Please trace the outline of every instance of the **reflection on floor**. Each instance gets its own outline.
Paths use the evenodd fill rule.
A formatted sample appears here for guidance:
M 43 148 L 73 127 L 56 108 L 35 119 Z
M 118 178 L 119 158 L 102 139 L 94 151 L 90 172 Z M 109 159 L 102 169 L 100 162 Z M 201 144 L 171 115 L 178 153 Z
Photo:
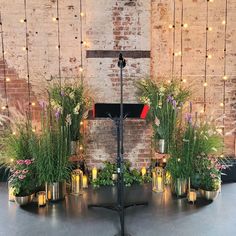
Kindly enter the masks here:
M 217 200 L 211 203 L 200 200 L 194 205 L 188 204 L 186 199 L 177 199 L 171 195 L 169 189 L 162 194 L 158 193 L 152 193 L 150 185 L 129 187 L 126 191 L 126 199 L 129 201 L 135 201 L 148 200 L 150 205 L 131 208 L 126 210 L 126 224 L 127 232 L 134 236 L 165 236 L 183 236 L 187 235 L 206 236 L 231 236 L 236 235 L 236 206 L 235 202 L 236 196 L 236 184 L 228 184 L 222 186 L 222 191 Z M 116 189 L 108 187 L 95 190 L 91 188 L 87 189 L 82 196 L 77 197 L 70 195 L 67 196 L 65 201 L 59 203 L 47 205 L 45 208 L 39 208 L 33 204 L 23 208 L 19 207 L 14 203 L 8 202 L 7 197 L 7 189 L 4 182 L 0 186 L 0 236 L 46 235 L 69 236 L 111 236 L 116 234 L 119 229 L 119 221 L 117 213 L 104 209 L 87 209 L 87 203 L 113 202 L 116 198 Z

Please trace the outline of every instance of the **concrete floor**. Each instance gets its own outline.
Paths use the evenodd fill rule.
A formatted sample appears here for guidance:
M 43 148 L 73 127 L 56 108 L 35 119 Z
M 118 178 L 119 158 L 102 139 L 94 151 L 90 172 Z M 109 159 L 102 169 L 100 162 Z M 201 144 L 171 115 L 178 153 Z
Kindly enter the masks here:
M 223 185 L 222 192 L 217 199 L 212 203 L 200 200 L 194 205 L 188 204 L 185 199 L 177 199 L 171 196 L 169 190 L 162 194 L 151 193 L 151 185 L 141 186 L 136 186 L 128 188 L 126 195 L 128 200 L 143 200 L 148 199 L 149 205 L 126 209 L 126 228 L 128 233 L 134 236 L 190 236 L 236 236 L 236 184 L 231 184 Z M 39 208 L 33 204 L 29 206 L 22 208 L 13 203 L 7 201 L 7 189 L 5 184 L 0 184 L 0 235 L 3 236 L 32 236 L 36 235 L 51 236 L 55 235 L 60 236 L 83 236 L 111 236 L 116 234 L 119 230 L 119 221 L 117 213 L 104 209 L 87 209 L 87 203 L 91 203 L 112 202 L 116 195 L 116 188 L 102 188 L 95 190 L 91 188 L 85 191 L 83 196 L 78 197 L 72 196 L 68 196 L 65 201 L 55 204 L 51 204 L 44 208 Z

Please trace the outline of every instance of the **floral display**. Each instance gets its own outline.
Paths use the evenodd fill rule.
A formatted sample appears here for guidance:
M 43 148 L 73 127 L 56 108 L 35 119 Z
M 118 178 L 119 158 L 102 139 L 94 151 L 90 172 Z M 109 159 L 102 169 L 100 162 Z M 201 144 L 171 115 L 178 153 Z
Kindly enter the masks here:
M 9 181 L 14 190 L 13 192 L 15 196 L 27 196 L 33 193 L 36 187 L 36 182 L 34 164 L 34 160 L 30 159 L 27 159 L 23 160 L 18 160 L 14 163 L 14 167 L 11 171 L 11 176 L 9 177 Z
M 83 119 L 87 118 L 88 110 L 91 105 L 91 99 L 87 95 L 85 90 L 83 86 L 79 85 L 80 86 L 66 86 L 62 87 L 58 86 L 54 86 L 50 91 L 50 104 L 54 112 L 54 114 L 57 120 L 60 120 L 62 126 L 66 126 L 67 124 L 70 128 L 70 139 L 75 142 L 81 138 L 80 127 L 80 123 Z

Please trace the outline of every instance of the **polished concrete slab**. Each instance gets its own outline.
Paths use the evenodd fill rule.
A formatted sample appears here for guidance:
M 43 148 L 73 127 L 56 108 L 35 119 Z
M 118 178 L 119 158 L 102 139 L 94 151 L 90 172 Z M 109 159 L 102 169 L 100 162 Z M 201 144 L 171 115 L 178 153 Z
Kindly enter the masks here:
M 129 234 L 135 236 L 190 236 L 232 236 L 236 235 L 236 183 L 223 185 L 222 191 L 217 200 L 212 203 L 200 200 L 194 205 L 187 203 L 186 199 L 178 199 L 172 196 L 168 190 L 164 194 L 156 193 L 152 193 L 150 185 L 129 187 L 126 191 L 126 197 L 127 201 L 135 201 L 148 200 L 150 205 L 131 208 L 126 209 L 126 227 Z M 6 183 L 0 184 L 0 235 L 3 236 L 32 236 L 36 235 L 51 236 L 57 235 L 58 236 L 111 236 L 116 234 L 119 230 L 119 219 L 117 213 L 104 209 L 88 209 L 86 204 L 91 203 L 113 202 L 116 198 L 116 188 L 107 187 L 94 190 L 90 188 L 85 191 L 83 195 L 78 197 L 70 195 L 66 197 L 65 201 L 48 205 L 44 208 L 39 208 L 33 204 L 23 208 L 18 206 L 14 203 L 8 202 Z

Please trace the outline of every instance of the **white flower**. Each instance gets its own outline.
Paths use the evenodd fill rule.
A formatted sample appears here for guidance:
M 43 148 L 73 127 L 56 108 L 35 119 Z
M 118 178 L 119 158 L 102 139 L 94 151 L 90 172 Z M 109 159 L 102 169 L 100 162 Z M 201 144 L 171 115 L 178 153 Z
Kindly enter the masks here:
M 74 109 L 73 112 L 74 110 L 74 114 L 79 114 L 80 106 L 79 102 Z
M 155 125 L 159 127 L 160 123 L 160 121 L 156 116 L 155 121 Z
M 65 121 L 67 125 L 71 125 L 71 114 L 67 114 Z
M 71 92 L 69 95 L 70 98 L 73 99 L 74 99 L 75 95 L 74 92 Z
M 159 90 L 161 92 L 159 93 L 164 93 L 165 91 L 165 89 L 162 85 Z

